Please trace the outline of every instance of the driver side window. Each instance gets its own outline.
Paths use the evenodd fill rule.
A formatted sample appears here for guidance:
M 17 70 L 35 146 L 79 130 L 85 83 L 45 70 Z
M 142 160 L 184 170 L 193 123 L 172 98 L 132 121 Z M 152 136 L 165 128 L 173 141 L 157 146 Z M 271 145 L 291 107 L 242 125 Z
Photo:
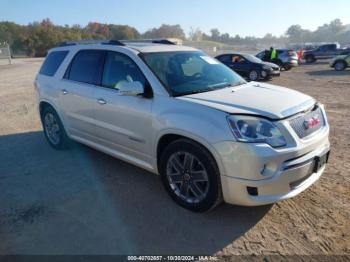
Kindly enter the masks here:
M 125 83 L 129 83 L 138 81 L 145 87 L 146 80 L 143 74 L 135 63 L 127 56 L 123 54 L 111 51 L 107 53 L 105 63 L 102 80 L 102 85 L 108 88 L 119 89 L 119 86 Z

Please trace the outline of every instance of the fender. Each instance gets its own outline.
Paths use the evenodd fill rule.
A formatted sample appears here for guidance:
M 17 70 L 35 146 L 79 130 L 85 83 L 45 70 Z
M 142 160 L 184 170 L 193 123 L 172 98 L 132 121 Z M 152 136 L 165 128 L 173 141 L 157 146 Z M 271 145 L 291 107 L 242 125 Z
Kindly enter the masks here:
M 49 99 L 45 98 L 41 98 L 38 102 L 38 104 L 37 108 L 40 118 L 40 104 L 43 102 L 47 103 L 55 110 L 59 117 L 61 121 L 65 131 L 69 138 L 71 136 L 65 127 L 65 120 L 61 112 L 53 101 Z
M 154 158 L 155 163 L 154 164 L 154 171 L 155 169 L 158 175 L 159 173 L 158 167 L 158 163 L 157 150 L 158 144 L 161 138 L 162 137 L 166 135 L 177 135 L 182 136 L 186 138 L 188 138 L 202 145 L 203 146 L 211 153 L 215 160 L 218 166 L 221 175 L 223 172 L 223 165 L 220 158 L 218 153 L 212 145 L 204 138 L 182 129 L 171 128 L 167 128 L 160 131 L 156 136 L 155 141 L 153 147 L 153 153 L 155 157 Z

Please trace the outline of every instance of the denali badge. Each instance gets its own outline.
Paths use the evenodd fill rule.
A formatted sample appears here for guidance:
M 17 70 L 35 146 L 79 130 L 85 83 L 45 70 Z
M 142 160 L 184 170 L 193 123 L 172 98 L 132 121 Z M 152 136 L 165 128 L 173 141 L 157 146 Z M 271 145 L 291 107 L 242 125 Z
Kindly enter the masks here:
M 318 115 L 316 115 L 311 118 L 307 120 L 305 120 L 303 124 L 305 129 L 307 130 L 316 126 L 319 124 L 320 124 L 321 121 Z

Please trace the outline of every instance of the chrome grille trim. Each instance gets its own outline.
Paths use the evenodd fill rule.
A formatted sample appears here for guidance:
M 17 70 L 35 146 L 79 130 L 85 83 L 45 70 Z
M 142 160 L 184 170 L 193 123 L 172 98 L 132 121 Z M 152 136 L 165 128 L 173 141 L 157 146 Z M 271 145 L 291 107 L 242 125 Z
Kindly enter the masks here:
M 308 112 L 304 114 L 294 118 L 290 120 L 289 121 L 290 126 L 291 126 L 298 136 L 298 137 L 302 139 L 307 137 L 317 131 L 324 127 L 326 125 L 324 116 L 322 111 L 320 107 L 318 107 L 314 110 Z M 304 126 L 304 122 L 309 119 L 315 116 L 317 115 L 319 116 L 320 122 L 317 126 L 307 129 Z

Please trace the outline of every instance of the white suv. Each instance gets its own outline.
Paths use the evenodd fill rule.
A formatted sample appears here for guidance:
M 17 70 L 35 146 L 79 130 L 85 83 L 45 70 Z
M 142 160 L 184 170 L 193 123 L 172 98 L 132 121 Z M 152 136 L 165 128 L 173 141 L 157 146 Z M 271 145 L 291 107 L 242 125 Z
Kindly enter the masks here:
M 295 196 L 313 184 L 323 174 L 329 153 L 329 127 L 323 106 L 310 97 L 296 91 L 264 83 L 247 82 L 224 65 L 200 51 L 189 47 L 173 45 L 164 41 L 101 41 L 97 42 L 67 42 L 50 51 L 35 81 L 38 97 L 40 114 L 45 134 L 50 145 L 58 150 L 64 148 L 71 139 L 82 143 L 160 175 L 163 183 L 170 196 L 180 205 L 194 211 L 204 211 L 214 207 L 223 199 L 227 203 L 250 206 L 267 204 Z

